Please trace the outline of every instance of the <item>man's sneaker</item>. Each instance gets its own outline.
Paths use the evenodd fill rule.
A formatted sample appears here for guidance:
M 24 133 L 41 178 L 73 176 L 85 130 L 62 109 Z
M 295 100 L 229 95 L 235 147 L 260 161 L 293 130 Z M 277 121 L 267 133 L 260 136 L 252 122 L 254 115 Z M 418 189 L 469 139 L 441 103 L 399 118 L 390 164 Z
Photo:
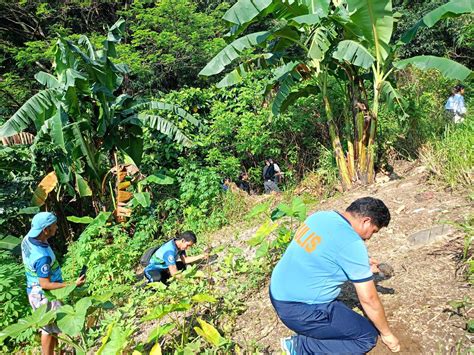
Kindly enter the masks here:
M 280 341 L 281 345 L 281 349 L 285 352 L 285 355 L 296 355 L 295 342 L 295 337 L 293 336 L 289 336 L 291 337 L 281 338 Z

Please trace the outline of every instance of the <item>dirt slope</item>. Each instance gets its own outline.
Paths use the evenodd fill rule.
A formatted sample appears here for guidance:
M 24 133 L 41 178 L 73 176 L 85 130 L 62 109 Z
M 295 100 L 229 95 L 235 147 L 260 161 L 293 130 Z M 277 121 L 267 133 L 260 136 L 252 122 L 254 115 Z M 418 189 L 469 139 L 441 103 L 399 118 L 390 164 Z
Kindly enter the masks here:
M 474 338 L 469 338 L 464 328 L 466 320 L 452 311 L 447 302 L 469 296 L 474 300 L 474 293 L 457 273 L 463 242 L 463 232 L 455 225 L 448 228 L 438 228 L 427 234 L 411 237 L 414 233 L 448 223 L 461 222 L 469 215 L 474 214 L 474 207 L 466 194 L 455 193 L 436 184 L 428 182 L 428 173 L 425 168 L 414 163 L 399 162 L 395 179 L 383 179 L 374 185 L 366 188 L 360 188 L 345 194 L 341 197 L 329 199 L 318 206 L 317 210 L 342 210 L 356 198 L 369 195 L 382 199 L 390 209 L 393 217 L 389 227 L 385 228 L 368 242 L 369 255 L 393 266 L 395 273 L 391 279 L 378 281 L 378 290 L 387 312 L 389 322 L 401 340 L 402 352 L 407 354 L 428 353 L 452 353 L 457 348 L 466 351 L 474 345 Z M 248 299 L 248 310 L 239 317 L 233 339 L 245 349 L 252 348 L 255 344 L 266 353 L 279 353 L 279 338 L 293 333 L 279 322 L 268 299 L 268 288 L 266 287 Z M 355 307 L 358 299 L 349 285 L 344 288 L 342 299 Z M 390 353 L 380 343 L 371 353 L 376 354 Z M 251 236 L 251 230 L 241 233 L 240 243 Z M 474 316 L 473 308 L 464 310 L 464 316 Z

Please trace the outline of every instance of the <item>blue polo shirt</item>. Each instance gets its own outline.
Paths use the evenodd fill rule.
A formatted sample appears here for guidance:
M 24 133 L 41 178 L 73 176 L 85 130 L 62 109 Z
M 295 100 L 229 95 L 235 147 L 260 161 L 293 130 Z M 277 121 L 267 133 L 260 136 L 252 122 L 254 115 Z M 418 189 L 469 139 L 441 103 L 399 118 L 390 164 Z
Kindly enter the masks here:
M 276 266 L 272 274 L 270 288 L 273 298 L 280 301 L 299 302 L 309 304 L 318 304 L 331 302 L 340 294 L 340 285 L 349 280 L 353 282 L 363 282 L 373 279 L 373 275 L 370 269 L 368 253 L 363 240 L 354 230 L 347 219 L 335 211 L 325 211 L 313 214 L 300 226 L 281 259 Z
M 160 270 L 168 269 L 169 266 L 176 265 L 176 262 L 180 260 L 180 255 L 185 255 L 185 251 L 181 251 L 177 248 L 174 238 L 163 245 L 154 253 L 150 259 L 150 263 L 145 269 L 145 271 L 156 270 Z
M 27 293 L 42 293 L 42 289 L 39 285 L 39 278 L 48 278 L 49 276 L 51 282 L 63 282 L 61 270 L 54 254 L 50 246 L 47 242 L 42 242 L 38 239 L 25 237 L 22 241 L 21 245 L 23 262 L 25 266 L 25 271 L 27 279 Z

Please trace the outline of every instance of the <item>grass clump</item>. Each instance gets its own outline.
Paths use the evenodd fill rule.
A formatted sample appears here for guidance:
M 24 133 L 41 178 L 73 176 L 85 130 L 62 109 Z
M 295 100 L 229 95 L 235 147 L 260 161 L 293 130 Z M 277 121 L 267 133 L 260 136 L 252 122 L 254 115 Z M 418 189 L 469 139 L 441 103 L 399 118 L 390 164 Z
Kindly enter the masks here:
M 448 125 L 443 136 L 439 139 L 432 140 L 421 149 L 420 158 L 427 167 L 447 184 L 453 188 L 458 188 L 465 187 L 471 190 L 474 182 L 474 120 L 472 116 L 466 118 L 465 122 L 457 126 Z

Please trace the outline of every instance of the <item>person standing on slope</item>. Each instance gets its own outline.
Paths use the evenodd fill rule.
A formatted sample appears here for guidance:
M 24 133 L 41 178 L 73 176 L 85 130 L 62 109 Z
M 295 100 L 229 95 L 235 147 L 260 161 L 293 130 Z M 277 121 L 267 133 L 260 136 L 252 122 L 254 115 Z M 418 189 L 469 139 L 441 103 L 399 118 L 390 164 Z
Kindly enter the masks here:
M 34 311 L 35 310 L 46 303 L 48 310 L 58 309 L 61 305 L 59 301 L 49 301 L 44 294 L 44 290 L 54 290 L 68 286 L 63 282 L 61 270 L 57 261 L 55 255 L 48 242 L 56 233 L 57 229 L 57 218 L 53 213 L 47 212 L 40 212 L 33 217 L 30 230 L 27 235 L 23 238 L 21 245 L 23 264 L 24 262 L 27 281 L 27 291 L 29 301 Z M 42 328 L 41 342 L 43 355 L 53 355 L 57 342 L 56 334 L 61 333 L 56 324 L 50 324 Z M 85 281 L 85 275 L 78 278 L 75 282 L 77 286 L 81 286 Z

